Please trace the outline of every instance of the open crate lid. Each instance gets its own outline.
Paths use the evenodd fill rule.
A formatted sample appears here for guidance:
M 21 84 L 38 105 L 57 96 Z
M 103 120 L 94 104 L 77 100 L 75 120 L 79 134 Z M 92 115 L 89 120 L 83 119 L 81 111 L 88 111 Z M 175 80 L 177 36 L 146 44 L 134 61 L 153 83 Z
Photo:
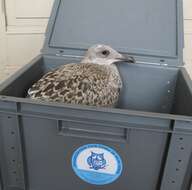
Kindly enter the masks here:
M 145 63 L 160 64 L 172 66 L 179 66 L 183 64 L 183 13 L 182 0 L 101 0 L 56 0 L 52 12 L 48 26 L 44 47 L 42 51 L 43 54 L 75 56 L 83 56 L 87 48 L 95 44 L 106 44 L 111 46 L 122 53 L 127 53 L 135 56 L 135 57 L 138 62 Z

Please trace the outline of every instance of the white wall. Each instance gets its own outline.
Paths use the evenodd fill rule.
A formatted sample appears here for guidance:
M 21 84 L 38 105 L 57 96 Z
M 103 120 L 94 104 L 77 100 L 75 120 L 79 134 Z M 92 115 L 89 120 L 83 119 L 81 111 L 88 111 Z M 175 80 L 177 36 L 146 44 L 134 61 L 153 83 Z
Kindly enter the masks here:
M 183 0 L 184 4 L 184 19 L 185 19 L 184 23 L 185 33 L 185 46 L 184 53 L 185 61 L 187 65 L 186 65 L 192 77 L 192 0 Z
M 0 79 L 1 81 L 6 78 L 25 64 L 29 62 L 32 58 L 39 54 L 44 40 L 44 34 L 51 8 L 54 0 L 0 0 L 0 64 Z

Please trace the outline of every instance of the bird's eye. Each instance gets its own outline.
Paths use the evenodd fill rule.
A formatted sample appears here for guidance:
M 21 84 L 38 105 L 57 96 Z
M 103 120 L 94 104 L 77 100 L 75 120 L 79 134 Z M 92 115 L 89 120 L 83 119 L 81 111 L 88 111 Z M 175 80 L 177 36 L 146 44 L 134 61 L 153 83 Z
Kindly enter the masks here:
M 111 53 L 107 50 L 103 50 L 105 51 L 102 51 L 102 55 L 107 56 Z

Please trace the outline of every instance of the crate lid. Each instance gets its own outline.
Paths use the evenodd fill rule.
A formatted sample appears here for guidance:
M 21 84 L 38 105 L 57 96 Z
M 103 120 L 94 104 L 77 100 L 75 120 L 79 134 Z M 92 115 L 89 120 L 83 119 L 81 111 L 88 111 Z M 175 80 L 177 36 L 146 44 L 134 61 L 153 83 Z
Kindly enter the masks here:
M 41 51 L 45 54 L 83 56 L 87 48 L 95 44 L 106 44 L 111 46 L 122 53 L 127 53 L 135 56 L 137 61 L 143 63 L 162 64 L 172 66 L 178 66 L 183 64 L 183 13 L 182 0 L 101 0 L 56 0 L 52 12 L 46 34 L 46 38 L 43 50 Z

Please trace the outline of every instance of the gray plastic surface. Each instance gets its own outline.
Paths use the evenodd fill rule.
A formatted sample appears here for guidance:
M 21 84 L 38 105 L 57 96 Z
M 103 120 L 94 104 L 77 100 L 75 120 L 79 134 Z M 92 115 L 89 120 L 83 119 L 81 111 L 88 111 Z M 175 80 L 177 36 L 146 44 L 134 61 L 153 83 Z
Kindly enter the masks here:
M 23 97 L 26 95 L 26 91 L 32 83 L 40 78 L 46 72 L 66 63 L 79 61 L 78 59 L 49 56 L 39 56 L 21 70 L 0 86 L 0 161 L 3 190 L 50 190 L 54 189 L 59 190 L 66 190 L 70 189 L 83 190 L 114 190 L 118 189 L 125 190 L 189 190 L 189 184 L 192 177 L 191 167 L 192 135 L 192 109 L 191 105 L 192 95 L 191 84 L 185 69 L 159 67 L 151 65 L 132 65 L 122 64 L 118 66 L 125 86 L 119 105 L 119 109 L 98 108 L 83 106 L 41 102 L 33 101 Z M 71 167 L 71 157 L 74 151 L 82 145 L 97 143 L 107 145 L 116 150 L 120 155 L 123 161 L 124 170 L 121 176 L 118 180 L 111 184 L 103 186 L 90 185 L 79 179 L 74 173 Z M 182 101 L 185 106 L 187 101 L 189 106 L 181 107 Z M 187 94 L 186 99 L 182 100 L 183 94 Z M 177 93 L 181 90 L 184 93 Z
M 183 38 L 182 15 L 182 0 L 145 0 L 141 1 L 135 0 L 116 0 L 92 1 L 56 0 L 47 31 L 45 45 L 43 49 L 43 55 L 37 57 L 30 63 L 24 67 L 0 86 L 0 190 L 91 190 L 189 190 L 192 174 L 192 89 L 191 82 L 185 69 L 175 67 L 183 64 L 182 60 Z M 34 82 L 41 78 L 43 74 L 60 66 L 60 65 L 79 61 L 85 49 L 93 43 L 106 43 L 125 53 L 132 53 L 140 64 L 130 65 L 123 63 L 118 65 L 123 82 L 123 89 L 117 109 L 113 109 L 33 101 L 25 97 L 28 89 Z M 71 159 L 73 152 L 82 145 L 96 143 L 109 146 L 118 152 L 123 162 L 123 173 L 115 182 L 108 185 L 98 186 L 86 183 L 76 176 L 71 167 Z M 174 67 L 163 67 L 159 64 L 167 64 Z
M 167 68 L 159 66 L 147 65 L 140 64 L 132 65 L 125 63 L 119 63 L 118 66 L 123 82 L 123 86 L 118 106 L 118 108 L 125 109 L 130 109 L 142 111 L 147 111 L 163 113 L 171 113 L 172 105 L 174 104 L 175 90 L 178 73 L 179 72 L 178 68 Z M 11 95 L 16 97 L 25 96 L 26 89 L 30 87 L 34 81 L 38 80 L 43 74 L 60 66 L 68 63 L 79 62 L 79 60 L 71 58 L 61 58 L 55 59 L 55 57 L 46 57 L 38 61 L 31 69 L 26 71 L 26 72 L 23 76 L 18 78 L 12 85 L 4 89 L 3 93 Z M 17 86 L 22 83 L 23 84 L 18 90 Z
M 91 45 L 101 43 L 110 45 L 114 48 L 124 53 L 129 53 L 134 55 L 137 61 L 150 63 L 150 62 L 167 64 L 172 66 L 181 65 L 183 64 L 182 57 L 183 44 L 182 15 L 182 4 L 181 0 L 142 0 L 118 0 L 93 1 L 87 0 L 78 1 L 72 0 L 56 0 L 48 27 L 46 41 L 43 53 L 50 54 L 76 55 L 80 56 L 84 55 L 84 51 Z
M 2 190 L 3 186 L 2 188 L 2 181 L 0 177 L 0 190 Z

